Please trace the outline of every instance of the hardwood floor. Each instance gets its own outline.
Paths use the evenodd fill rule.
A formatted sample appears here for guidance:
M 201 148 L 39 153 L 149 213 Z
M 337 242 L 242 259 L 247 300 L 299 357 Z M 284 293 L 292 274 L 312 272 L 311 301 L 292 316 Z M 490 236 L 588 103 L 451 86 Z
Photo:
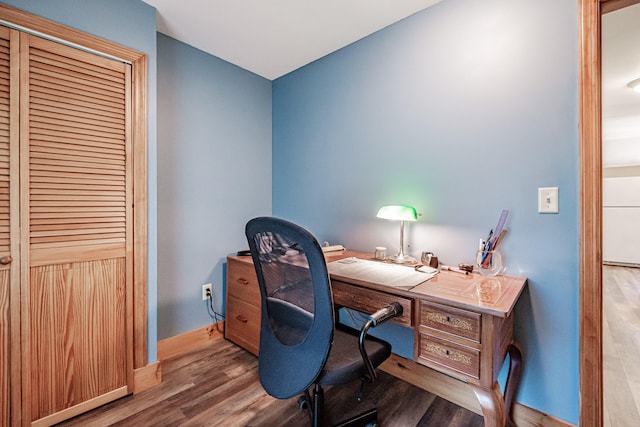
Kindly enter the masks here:
M 307 413 L 298 409 L 297 398 L 278 400 L 267 395 L 259 384 L 257 368 L 257 358 L 234 344 L 222 339 L 192 351 L 162 362 L 163 380 L 161 384 L 151 389 L 133 396 L 129 396 L 62 423 L 59 426 L 223 426 L 227 427 L 242 426 L 264 427 L 283 426 L 310 426 L 310 421 Z M 360 404 L 355 401 L 360 382 L 325 390 L 325 415 L 329 423 L 334 423 L 375 405 L 378 409 L 378 425 L 394 427 L 432 426 L 467 427 L 479 427 L 484 425 L 482 417 L 383 372 L 379 371 L 379 377 L 375 384 L 366 388 L 364 402 Z
M 638 365 L 638 356 L 640 352 L 640 268 L 604 266 L 603 271 L 603 337 L 604 427 L 633 427 L 638 425 L 640 418 L 640 365 Z

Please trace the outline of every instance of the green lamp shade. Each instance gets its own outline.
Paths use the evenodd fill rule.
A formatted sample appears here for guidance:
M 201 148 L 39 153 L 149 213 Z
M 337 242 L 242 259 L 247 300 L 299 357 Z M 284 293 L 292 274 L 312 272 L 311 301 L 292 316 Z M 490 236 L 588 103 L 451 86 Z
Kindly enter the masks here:
M 397 220 L 408 221 L 417 221 L 417 213 L 415 208 L 410 206 L 392 205 L 388 205 L 380 208 L 376 216 L 383 219 Z

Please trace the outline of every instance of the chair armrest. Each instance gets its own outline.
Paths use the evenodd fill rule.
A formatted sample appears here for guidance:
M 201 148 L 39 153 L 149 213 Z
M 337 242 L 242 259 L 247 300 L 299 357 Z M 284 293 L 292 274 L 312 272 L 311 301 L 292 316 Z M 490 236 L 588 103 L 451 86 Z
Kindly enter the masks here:
M 370 381 L 374 381 L 376 378 L 376 373 L 372 363 L 365 349 L 365 340 L 369 329 L 383 323 L 391 318 L 402 315 L 403 311 L 403 307 L 398 302 L 393 302 L 369 316 L 368 319 L 362 327 L 359 339 L 359 349 L 368 372 Z

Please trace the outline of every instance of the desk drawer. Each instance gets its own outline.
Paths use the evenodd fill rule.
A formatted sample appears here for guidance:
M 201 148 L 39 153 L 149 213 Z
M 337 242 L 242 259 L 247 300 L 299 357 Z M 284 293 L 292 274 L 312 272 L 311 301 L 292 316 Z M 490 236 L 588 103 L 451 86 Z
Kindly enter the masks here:
M 260 294 L 257 278 L 253 264 L 241 262 L 233 259 L 229 259 L 227 267 L 227 295 L 244 301 L 259 307 L 261 305 Z
M 481 337 L 481 314 L 420 300 L 420 326 L 433 329 L 474 341 L 479 344 Z
M 260 330 L 261 310 L 259 306 L 254 306 L 232 296 L 228 296 L 227 301 L 227 308 L 225 324 L 225 337 L 230 340 L 256 355 L 258 355 Z
M 401 304 L 403 308 L 403 314 L 391 320 L 407 327 L 412 327 L 412 300 L 410 299 L 369 289 L 365 289 L 357 286 L 341 282 L 336 280 L 332 280 L 332 291 L 335 304 L 341 306 L 354 309 L 369 314 L 371 314 L 380 309 L 393 302 L 397 302 Z
M 479 380 L 480 374 L 480 351 L 426 334 L 420 333 L 419 336 L 418 361 L 422 364 L 430 366 L 434 363 L 475 378 Z

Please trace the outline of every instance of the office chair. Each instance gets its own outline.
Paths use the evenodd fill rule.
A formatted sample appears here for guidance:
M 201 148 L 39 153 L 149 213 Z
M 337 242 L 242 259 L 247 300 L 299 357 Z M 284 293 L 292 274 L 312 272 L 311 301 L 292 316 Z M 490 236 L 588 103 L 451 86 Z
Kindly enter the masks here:
M 245 231 L 260 287 L 262 306 L 259 353 L 259 372 L 260 382 L 268 394 L 279 399 L 287 399 L 302 393 L 298 405 L 309 410 L 313 427 L 323 426 L 323 387 L 345 384 L 359 379 L 363 382 L 357 399 L 361 401 L 362 385 L 375 381 L 376 375 L 375 368 L 391 355 L 391 345 L 385 341 L 367 336 L 368 329 L 402 313 L 401 304 L 393 303 L 370 316 L 360 332 L 336 323 L 330 280 L 323 252 L 315 238 L 300 226 L 278 218 L 260 217 L 247 222 Z M 343 422 L 339 426 L 377 425 L 377 411 L 373 409 Z M 313 384 L 313 399 L 308 391 Z

